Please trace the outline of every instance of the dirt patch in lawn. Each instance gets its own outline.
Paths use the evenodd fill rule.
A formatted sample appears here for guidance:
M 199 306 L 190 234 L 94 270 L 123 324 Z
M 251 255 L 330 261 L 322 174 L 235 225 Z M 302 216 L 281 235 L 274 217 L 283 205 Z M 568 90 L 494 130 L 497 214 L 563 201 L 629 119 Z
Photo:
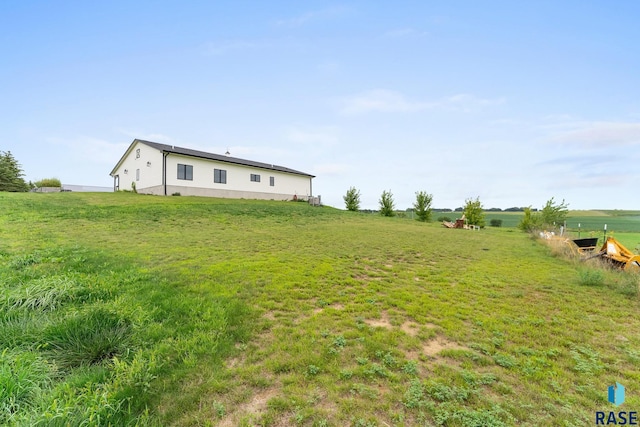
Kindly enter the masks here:
M 228 414 L 223 418 L 219 424 L 222 427 L 230 427 L 238 425 L 241 418 L 246 415 L 258 416 L 267 409 L 267 402 L 278 394 L 278 389 L 274 387 L 255 393 L 248 401 L 238 405 Z

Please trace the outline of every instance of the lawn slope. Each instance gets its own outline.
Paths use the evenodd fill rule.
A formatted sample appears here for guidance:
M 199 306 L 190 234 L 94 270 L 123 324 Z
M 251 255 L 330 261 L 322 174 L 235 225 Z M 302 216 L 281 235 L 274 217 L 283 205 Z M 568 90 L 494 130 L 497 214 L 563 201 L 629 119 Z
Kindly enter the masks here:
M 636 277 L 609 273 L 589 282 L 589 269 L 553 256 L 549 248 L 512 229 L 449 230 L 435 224 L 309 207 L 304 203 L 147 196 L 132 194 L 0 194 L 0 276 L 3 288 L 0 334 L 4 350 L 0 364 L 0 382 L 13 385 L 2 393 L 2 423 L 65 425 L 65 421 L 120 425 L 460 425 L 583 425 L 594 420 L 595 410 L 609 410 L 605 388 L 615 381 L 626 384 L 628 408 L 639 408 L 640 324 Z

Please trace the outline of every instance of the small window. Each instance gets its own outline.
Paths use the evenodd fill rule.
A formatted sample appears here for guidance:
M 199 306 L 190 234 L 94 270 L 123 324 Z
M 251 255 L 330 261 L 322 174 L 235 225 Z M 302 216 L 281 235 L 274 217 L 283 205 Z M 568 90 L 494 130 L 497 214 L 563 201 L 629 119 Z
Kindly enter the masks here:
M 253 182 L 260 182 L 260 175 L 258 174 L 251 174 L 250 179 Z
M 270 179 L 270 186 L 274 186 L 275 184 L 275 177 L 271 176 Z
M 193 166 L 191 165 L 178 164 L 177 167 L 177 179 L 182 180 L 193 180 Z
M 214 183 L 218 183 L 225 184 L 227 183 L 227 172 L 226 170 L 214 169 Z
M 140 169 L 136 169 L 136 181 L 139 181 L 140 179 Z

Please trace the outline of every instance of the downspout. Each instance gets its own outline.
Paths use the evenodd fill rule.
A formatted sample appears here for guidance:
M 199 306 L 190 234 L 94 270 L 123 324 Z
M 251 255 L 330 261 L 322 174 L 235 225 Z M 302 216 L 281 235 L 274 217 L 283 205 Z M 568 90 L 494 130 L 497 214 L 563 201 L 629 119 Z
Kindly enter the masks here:
M 313 197 L 312 185 L 312 181 L 313 177 L 310 177 L 310 197 Z
M 166 197 L 167 194 L 166 173 L 166 160 L 168 153 L 163 151 L 163 159 L 162 172 L 162 176 L 163 192 Z
M 116 192 L 116 177 L 117 176 L 113 175 L 113 191 Z

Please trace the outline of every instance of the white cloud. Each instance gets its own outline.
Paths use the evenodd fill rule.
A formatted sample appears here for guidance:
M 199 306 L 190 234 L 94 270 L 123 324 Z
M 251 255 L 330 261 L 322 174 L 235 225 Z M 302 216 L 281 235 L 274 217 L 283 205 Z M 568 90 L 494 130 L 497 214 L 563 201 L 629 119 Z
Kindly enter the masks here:
M 436 109 L 468 112 L 484 107 L 503 104 L 507 101 L 503 98 L 480 98 L 470 94 L 458 94 L 434 101 L 423 101 L 409 100 L 401 93 L 396 91 L 381 89 L 375 89 L 343 99 L 342 114 L 359 114 L 371 112 L 413 112 L 428 109 Z
M 554 143 L 576 145 L 588 148 L 597 148 L 620 147 L 632 145 L 640 145 L 640 123 L 634 122 L 614 122 L 603 121 L 599 122 L 590 122 L 576 123 L 572 125 L 572 129 L 561 132 L 551 137 L 551 142 Z
M 491 106 L 503 104 L 506 102 L 506 98 L 482 98 L 469 94 L 464 93 L 462 94 L 458 94 L 445 98 L 440 104 L 440 105 L 454 109 L 460 110 L 469 111 L 478 107 Z
M 398 92 L 389 90 L 377 89 L 359 94 L 345 99 L 342 106 L 341 112 L 345 114 L 359 114 L 371 112 L 412 112 L 434 107 L 434 103 L 415 101 L 408 100 L 404 95 Z

